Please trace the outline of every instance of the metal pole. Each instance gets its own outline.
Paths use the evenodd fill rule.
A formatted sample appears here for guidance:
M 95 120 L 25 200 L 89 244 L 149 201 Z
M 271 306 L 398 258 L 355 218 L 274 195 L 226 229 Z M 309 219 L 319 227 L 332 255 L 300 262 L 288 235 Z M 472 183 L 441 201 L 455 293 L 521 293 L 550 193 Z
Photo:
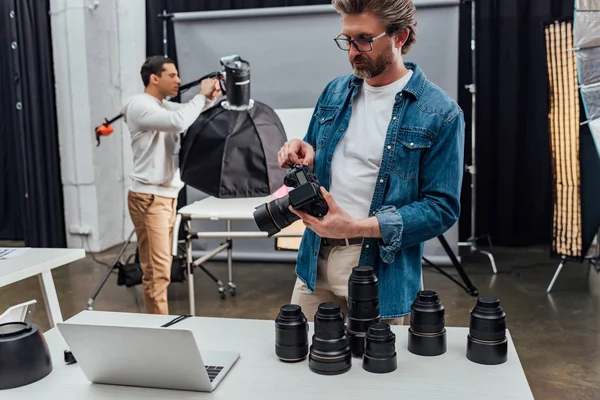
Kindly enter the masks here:
M 471 126 L 471 166 L 469 167 L 471 176 L 471 238 L 475 241 L 476 233 L 476 150 L 476 69 L 476 19 L 475 8 L 476 10 L 475 0 L 471 1 L 471 48 L 472 58 L 471 62 L 472 66 L 472 82 L 470 86 L 470 90 L 472 95 Z
M 164 57 L 166 58 L 168 57 L 168 53 L 167 32 L 167 18 L 168 18 L 166 9 L 164 9 L 163 12 L 162 16 L 163 24 L 163 47 Z
M 476 9 L 476 0 L 471 0 L 471 39 L 470 43 L 471 47 L 471 61 L 472 79 L 471 84 L 466 85 L 466 89 L 470 91 L 472 100 L 471 111 L 471 164 L 465 166 L 466 171 L 470 174 L 471 182 L 470 186 L 471 192 L 471 211 L 470 236 L 466 242 L 459 242 L 458 247 L 469 247 L 471 253 L 475 252 L 486 255 L 490 259 L 493 273 L 497 273 L 494 259 L 491 253 L 478 249 L 477 244 L 476 220 L 477 200 L 477 181 L 476 176 L 477 172 L 476 163 L 476 94 Z M 488 241 L 491 246 L 491 242 L 488 235 Z

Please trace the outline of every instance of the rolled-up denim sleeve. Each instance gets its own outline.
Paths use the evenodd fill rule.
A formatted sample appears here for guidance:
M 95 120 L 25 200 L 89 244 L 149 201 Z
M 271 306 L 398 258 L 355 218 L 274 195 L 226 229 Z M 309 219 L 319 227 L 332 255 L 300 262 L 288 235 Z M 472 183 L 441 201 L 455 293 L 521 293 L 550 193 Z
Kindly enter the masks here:
M 402 241 L 403 221 L 401 215 L 394 206 L 384 206 L 375 215 L 376 219 L 378 220 L 381 236 L 379 243 L 380 256 L 385 263 L 389 263 L 393 262 L 396 253 L 400 250 Z
M 418 179 L 420 191 L 418 200 L 398 208 L 386 205 L 379 209 L 375 215 L 378 221 L 381 235 L 379 242 L 380 256 L 385 263 L 391 263 L 400 249 L 419 244 L 443 234 L 457 222 L 460 214 L 460 194 L 463 174 L 464 144 L 464 118 L 461 109 L 457 113 L 447 118 L 430 149 L 422 157 Z

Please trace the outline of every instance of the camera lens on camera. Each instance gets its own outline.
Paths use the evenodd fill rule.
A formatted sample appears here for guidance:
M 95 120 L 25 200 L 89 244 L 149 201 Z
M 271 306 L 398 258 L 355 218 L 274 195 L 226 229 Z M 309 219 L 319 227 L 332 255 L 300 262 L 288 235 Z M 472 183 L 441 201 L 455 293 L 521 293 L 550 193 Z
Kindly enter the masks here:
M 304 360 L 308 353 L 308 326 L 307 319 L 302 311 L 300 306 L 293 304 L 288 304 L 281 307 L 275 322 L 276 331 L 275 346 L 276 355 L 281 361 L 288 362 L 298 362 Z
M 395 348 L 395 334 L 391 331 L 390 324 L 379 322 L 370 326 L 366 335 L 364 356 L 363 357 L 363 369 L 373 373 L 388 373 L 397 369 L 397 360 Z
M 352 358 L 348 338 L 345 333 L 344 320 L 344 316 L 338 304 L 330 302 L 320 304 L 314 318 L 314 333 L 309 355 L 309 368 L 316 373 L 326 375 L 336 375 L 346 372 L 351 368 Z
M 499 299 L 492 297 L 480 297 L 470 314 L 470 327 L 468 336 L 466 357 L 477 364 L 494 365 L 504 363 L 507 359 L 507 355 L 508 345 L 506 335 L 506 315 L 503 309 L 500 305 Z
M 264 232 L 268 233 L 269 238 L 299 219 L 299 217 L 288 209 L 290 204 L 288 195 L 281 198 L 275 199 L 267 203 L 261 205 L 256 208 L 253 214 L 254 219 L 259 229 Z
M 411 307 L 410 326 L 408 330 L 409 334 L 408 341 L 408 349 L 411 353 L 423 356 L 437 356 L 445 353 L 447 349 L 445 323 L 445 310 L 436 292 L 429 290 L 425 290 L 418 293 Z
M 365 336 L 370 326 L 380 321 L 380 314 L 378 296 L 378 280 L 372 267 L 366 266 L 357 266 L 353 268 L 348 281 L 348 313 L 347 334 L 350 340 L 351 352 L 353 356 L 359 357 L 363 354 L 365 342 Z

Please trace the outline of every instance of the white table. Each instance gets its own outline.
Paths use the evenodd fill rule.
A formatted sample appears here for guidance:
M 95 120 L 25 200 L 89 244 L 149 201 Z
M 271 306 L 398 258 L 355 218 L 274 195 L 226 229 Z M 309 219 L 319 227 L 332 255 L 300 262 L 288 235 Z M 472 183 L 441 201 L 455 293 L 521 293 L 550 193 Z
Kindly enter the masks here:
M 51 271 L 53 269 L 70 263 L 85 257 L 85 251 L 81 249 L 39 248 L 30 248 L 25 252 L 13 258 L 4 260 L 0 260 L 0 287 L 2 287 L 33 276 L 38 275 L 49 319 L 50 327 L 54 327 L 57 322 L 62 322 L 62 315 Z
M 227 260 L 228 264 L 228 283 L 229 293 L 234 297 L 236 290 L 236 286 L 233 280 L 232 251 L 232 239 L 237 238 L 250 238 L 263 239 L 268 238 L 267 232 L 255 231 L 231 231 L 231 221 L 254 221 L 253 213 L 258 206 L 272 200 L 269 195 L 264 197 L 236 198 L 221 198 L 209 197 L 192 203 L 180 209 L 177 215 L 173 232 L 179 232 L 180 223 L 184 223 L 187 273 L 190 278 L 188 279 L 190 314 L 195 316 L 195 306 L 194 283 L 192 277 L 194 267 L 199 267 L 211 277 L 217 285 L 221 298 L 225 298 L 225 290 L 221 281 L 208 271 L 202 265 L 224 250 L 228 252 Z M 226 240 L 225 242 L 207 254 L 197 260 L 193 260 L 192 253 L 192 241 L 196 238 L 221 238 Z M 192 220 L 210 220 L 215 221 L 222 220 L 226 221 L 226 231 L 208 232 L 193 232 L 191 225 Z M 287 231 L 283 230 L 271 238 L 284 237 L 302 237 L 302 232 Z M 177 255 L 178 240 L 177 235 L 173 235 L 172 254 Z
M 309 370 L 308 361 L 292 364 L 284 364 L 275 357 L 274 348 L 275 331 L 273 321 L 194 317 L 185 320 L 172 327 L 194 330 L 205 349 L 237 350 L 241 353 L 238 361 L 213 393 L 203 393 L 158 389 L 92 384 L 85 378 L 78 364 L 64 365 L 63 352 L 67 347 L 56 327 L 45 334 L 53 359 L 54 371 L 45 378 L 25 387 L 2 391 L 2 400 L 52 398 L 79 399 L 179 399 L 204 398 L 208 399 L 287 400 L 326 399 L 330 400 L 373 399 L 434 399 L 457 400 L 469 399 L 504 400 L 516 399 L 521 400 L 534 399 L 509 334 L 508 362 L 497 366 L 487 366 L 475 364 L 465 358 L 467 328 L 447 328 L 448 351 L 439 357 L 420 357 L 406 351 L 408 326 L 395 326 L 398 367 L 393 373 L 379 375 L 363 371 L 360 358 L 353 358 L 351 370 L 343 374 L 334 376 L 321 376 Z M 72 322 L 129 326 L 158 326 L 174 318 L 170 316 L 84 311 L 68 321 Z M 309 341 L 312 335 L 311 323 Z

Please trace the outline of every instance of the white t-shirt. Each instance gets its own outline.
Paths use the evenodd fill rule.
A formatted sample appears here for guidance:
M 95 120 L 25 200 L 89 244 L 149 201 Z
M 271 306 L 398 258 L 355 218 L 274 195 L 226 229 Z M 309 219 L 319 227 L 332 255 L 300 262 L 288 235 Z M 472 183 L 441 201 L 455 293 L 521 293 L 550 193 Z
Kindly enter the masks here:
M 331 172 L 330 192 L 337 204 L 354 218 L 365 218 L 369 216 L 369 211 L 382 159 L 387 131 L 391 118 L 396 94 L 402 90 L 413 74 L 410 69 L 402 78 L 388 85 L 380 87 L 373 87 L 364 82 L 354 99 L 352 107 L 352 112 L 347 131 L 335 150 L 332 161 Z

